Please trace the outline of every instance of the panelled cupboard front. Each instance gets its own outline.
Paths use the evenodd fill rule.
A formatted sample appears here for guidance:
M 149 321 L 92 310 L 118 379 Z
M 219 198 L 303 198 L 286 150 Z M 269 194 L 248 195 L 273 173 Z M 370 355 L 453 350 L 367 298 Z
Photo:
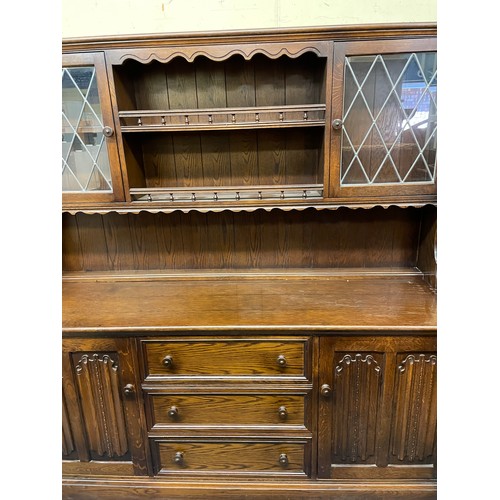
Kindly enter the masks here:
M 388 494 L 409 498 L 436 498 L 436 119 L 437 85 L 435 25 L 374 26 L 69 40 L 63 42 L 63 182 L 63 497 L 69 498 L 386 498 Z

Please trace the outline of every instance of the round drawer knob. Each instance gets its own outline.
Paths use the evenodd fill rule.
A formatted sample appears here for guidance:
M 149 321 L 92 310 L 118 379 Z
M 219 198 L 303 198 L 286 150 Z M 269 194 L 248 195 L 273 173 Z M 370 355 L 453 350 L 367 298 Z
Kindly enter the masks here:
M 279 457 L 279 462 L 282 467 L 288 466 L 289 462 L 287 454 L 283 453 L 281 453 Z
M 134 392 L 134 387 L 132 384 L 128 384 L 124 387 L 123 391 L 126 396 L 129 396 L 133 394 Z
M 321 387 L 320 392 L 323 397 L 330 397 L 332 393 L 332 389 L 330 385 L 326 384 L 323 384 Z
M 287 363 L 287 361 L 284 355 L 279 355 L 276 360 L 278 365 L 278 366 L 282 367 L 286 367 Z
M 179 465 L 183 464 L 184 460 L 184 453 L 182 452 L 176 452 L 173 460 L 174 462 L 175 463 Z
M 166 368 L 171 368 L 173 365 L 173 359 L 171 355 L 168 355 L 163 358 L 162 363 Z
M 176 406 L 172 406 L 168 411 L 168 415 L 171 419 L 175 419 L 178 415 L 178 409 Z
M 278 414 L 280 419 L 282 420 L 286 420 L 288 413 L 288 412 L 285 406 L 280 406 L 278 410 Z

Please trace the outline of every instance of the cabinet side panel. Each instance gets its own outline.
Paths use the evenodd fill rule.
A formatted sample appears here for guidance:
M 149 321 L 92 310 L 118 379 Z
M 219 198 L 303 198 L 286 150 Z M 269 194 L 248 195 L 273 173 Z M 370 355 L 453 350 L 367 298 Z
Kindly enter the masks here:
M 62 219 L 62 249 L 63 247 L 62 255 L 62 265 L 63 269 L 80 270 L 84 270 L 82 253 L 81 252 L 80 239 L 77 226 L 76 217 L 69 214 L 63 214 Z
M 437 245 L 437 211 L 436 207 L 430 206 L 423 209 L 422 216 L 417 266 L 424 274 L 426 280 L 433 288 L 437 288 L 437 259 L 436 255 Z

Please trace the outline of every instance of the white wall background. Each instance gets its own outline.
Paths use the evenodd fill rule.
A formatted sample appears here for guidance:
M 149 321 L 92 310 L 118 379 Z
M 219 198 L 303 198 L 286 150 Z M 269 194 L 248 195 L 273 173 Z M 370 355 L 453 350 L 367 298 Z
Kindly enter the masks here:
M 435 22 L 437 17 L 437 0 L 161 0 L 62 0 L 62 36 L 66 38 L 71 37 L 128 34 L 223 30 L 282 27 L 404 22 Z

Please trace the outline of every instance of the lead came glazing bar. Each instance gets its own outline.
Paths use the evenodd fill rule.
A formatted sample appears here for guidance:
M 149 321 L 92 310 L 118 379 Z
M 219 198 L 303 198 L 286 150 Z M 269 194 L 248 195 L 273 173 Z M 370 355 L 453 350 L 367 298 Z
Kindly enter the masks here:
M 436 170 L 435 161 L 436 152 L 437 110 L 436 102 L 437 84 L 436 53 L 432 52 L 346 57 L 345 69 L 344 107 L 341 142 L 341 186 L 423 183 L 434 183 Z

